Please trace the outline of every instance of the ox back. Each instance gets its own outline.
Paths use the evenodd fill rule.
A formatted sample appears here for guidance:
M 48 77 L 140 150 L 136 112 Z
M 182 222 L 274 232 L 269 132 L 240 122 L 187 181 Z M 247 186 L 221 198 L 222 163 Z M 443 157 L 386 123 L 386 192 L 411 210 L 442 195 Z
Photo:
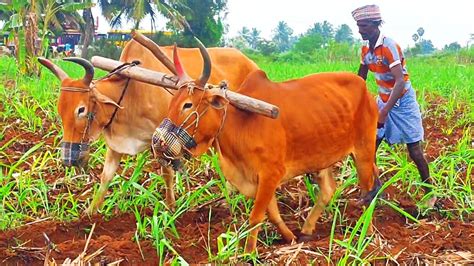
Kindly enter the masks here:
M 286 169 L 284 179 L 323 169 L 342 159 L 349 154 L 355 152 L 354 144 L 375 146 L 376 121 L 378 113 L 375 101 L 366 88 L 365 81 L 356 75 L 349 73 L 323 73 L 307 76 L 301 79 L 287 81 L 282 83 L 276 83 L 269 81 L 263 71 L 254 71 L 242 85 L 238 92 L 273 104 L 280 108 L 280 115 L 278 119 L 269 119 L 258 115 L 236 111 L 233 115 L 228 115 L 222 134 L 233 134 L 232 142 L 228 144 L 233 146 L 233 152 L 240 152 L 239 156 L 243 156 L 251 150 L 260 149 L 276 149 L 281 156 L 280 160 L 284 161 Z M 370 132 L 374 138 L 365 139 L 366 132 Z M 224 139 L 220 138 L 222 150 L 226 147 Z M 238 146 L 233 143 L 238 138 Z

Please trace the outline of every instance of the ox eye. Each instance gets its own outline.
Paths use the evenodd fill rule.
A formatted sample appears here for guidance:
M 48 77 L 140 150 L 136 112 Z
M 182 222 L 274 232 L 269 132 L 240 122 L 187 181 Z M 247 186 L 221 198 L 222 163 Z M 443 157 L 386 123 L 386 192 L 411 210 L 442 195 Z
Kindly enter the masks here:
M 188 109 L 192 107 L 192 103 L 185 103 L 183 106 L 183 110 L 184 110 Z
M 78 108 L 77 111 L 77 116 L 80 117 L 84 117 L 86 114 L 86 108 L 83 106 L 82 106 Z

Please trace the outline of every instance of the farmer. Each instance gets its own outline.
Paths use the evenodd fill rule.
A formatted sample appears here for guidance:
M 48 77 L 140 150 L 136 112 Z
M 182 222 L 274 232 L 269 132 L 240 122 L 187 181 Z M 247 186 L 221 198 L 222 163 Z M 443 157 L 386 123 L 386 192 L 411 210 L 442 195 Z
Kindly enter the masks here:
M 419 105 L 416 100 L 415 92 L 410 82 L 406 66 L 406 61 L 399 45 L 393 40 L 382 35 L 378 27 L 383 23 L 378 5 L 367 5 L 353 10 L 352 15 L 356 22 L 360 33 L 363 40 L 368 41 L 368 46 L 362 46 L 361 63 L 357 74 L 365 80 L 369 70 L 375 73 L 375 77 L 378 88 L 377 102 L 379 111 L 378 127 L 376 145 L 376 150 L 384 139 L 390 144 L 406 143 L 409 155 L 416 165 L 423 182 L 430 184 L 430 175 L 427 161 L 424 156 L 422 147 L 419 142 L 423 140 L 424 133 Z M 433 197 L 426 202 L 429 207 L 433 207 L 437 197 Z M 432 189 L 425 185 L 425 192 L 429 193 Z

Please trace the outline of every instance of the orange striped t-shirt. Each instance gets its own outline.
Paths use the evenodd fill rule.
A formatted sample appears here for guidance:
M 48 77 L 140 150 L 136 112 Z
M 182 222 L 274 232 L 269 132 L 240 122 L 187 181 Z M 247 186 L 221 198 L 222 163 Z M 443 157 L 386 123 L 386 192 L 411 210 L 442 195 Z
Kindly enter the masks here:
M 374 72 L 376 81 L 378 88 L 379 95 L 383 102 L 387 102 L 391 92 L 395 84 L 395 80 L 393 75 L 390 70 L 394 66 L 401 64 L 403 75 L 404 73 L 404 79 L 407 83 L 409 80 L 409 76 L 406 67 L 406 63 L 400 46 L 393 40 L 380 34 L 373 51 L 370 50 L 368 45 L 362 47 L 361 60 L 361 64 L 367 65 L 370 71 Z M 408 90 L 405 87 L 403 94 Z

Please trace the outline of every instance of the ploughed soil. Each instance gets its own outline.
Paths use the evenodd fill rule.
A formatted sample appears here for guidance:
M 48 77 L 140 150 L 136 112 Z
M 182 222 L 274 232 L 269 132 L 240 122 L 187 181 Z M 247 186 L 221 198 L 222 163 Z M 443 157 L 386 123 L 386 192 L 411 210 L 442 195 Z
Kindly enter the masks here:
M 46 255 L 50 261 L 62 262 L 67 259 L 75 260 L 84 250 L 87 256 L 102 248 L 102 252 L 92 260 L 100 265 L 120 261 L 120 265 L 156 265 L 160 261 L 157 255 L 157 250 L 150 241 L 142 239 L 135 241 L 136 221 L 132 213 L 123 213 L 108 219 L 100 215 L 86 217 L 70 222 L 61 222 L 50 220 L 38 220 L 10 230 L 0 232 L 0 265 L 43 265 Z M 440 213 L 435 211 L 422 215 L 418 215 L 415 201 L 397 187 L 391 186 L 385 192 L 385 199 L 397 202 L 402 209 L 420 219 L 419 225 L 409 220 L 389 206 L 382 204 L 378 205 L 374 218 L 374 239 L 362 257 L 369 256 L 383 264 L 393 262 L 415 264 L 423 263 L 446 262 L 474 263 L 474 217 L 465 217 L 464 221 L 443 218 Z M 227 231 L 231 223 L 237 228 L 245 221 L 242 217 L 237 223 L 234 217 L 241 217 L 232 213 L 224 200 L 219 200 L 184 213 L 176 222 L 179 238 L 171 236 L 173 248 L 189 263 L 209 263 L 208 248 L 216 255 L 218 237 Z M 258 249 L 260 261 L 279 264 L 290 263 L 297 265 L 310 263 L 327 264 L 325 256 L 329 255 L 329 242 L 333 216 L 326 211 L 319 220 L 316 229 L 309 242 L 289 244 L 277 239 L 270 247 L 259 241 Z M 434 98 L 424 121 L 426 140 L 425 152 L 429 160 L 434 160 L 450 147 L 454 147 L 462 135 L 463 127 L 454 127 L 451 133 L 443 129 L 453 126 L 454 119 L 447 121 L 430 111 L 443 102 L 441 98 Z M 297 178 L 279 188 L 279 207 L 283 217 L 290 228 L 297 236 L 310 207 L 310 202 L 302 178 Z M 4 138 L 0 140 L 0 148 L 15 137 L 14 144 L 8 146 L 6 152 L 10 157 L 0 159 L 1 163 L 10 164 L 41 140 L 53 146 L 58 141 L 53 137 L 23 132 L 14 124 L 19 121 L 2 121 L 2 127 L 9 125 L 4 132 Z M 345 201 L 345 207 L 340 209 L 345 225 L 355 225 L 363 210 L 355 204 L 358 195 L 351 187 L 341 198 Z M 343 256 L 345 251 L 340 246 L 333 243 L 331 250 L 331 260 L 336 261 Z M 345 226 L 335 226 L 335 239 L 344 240 Z M 448 199 L 441 199 L 440 209 L 449 209 L 454 204 Z M 63 173 L 55 173 L 44 178 L 56 179 Z M 267 222 L 267 232 L 276 232 L 275 228 Z M 267 238 L 262 229 L 259 239 L 263 241 Z M 94 176 L 100 173 L 100 169 L 93 169 Z M 28 169 L 28 161 L 19 166 Z M 167 255 L 163 260 L 168 263 L 171 256 Z M 91 234 L 93 223 L 95 227 Z

